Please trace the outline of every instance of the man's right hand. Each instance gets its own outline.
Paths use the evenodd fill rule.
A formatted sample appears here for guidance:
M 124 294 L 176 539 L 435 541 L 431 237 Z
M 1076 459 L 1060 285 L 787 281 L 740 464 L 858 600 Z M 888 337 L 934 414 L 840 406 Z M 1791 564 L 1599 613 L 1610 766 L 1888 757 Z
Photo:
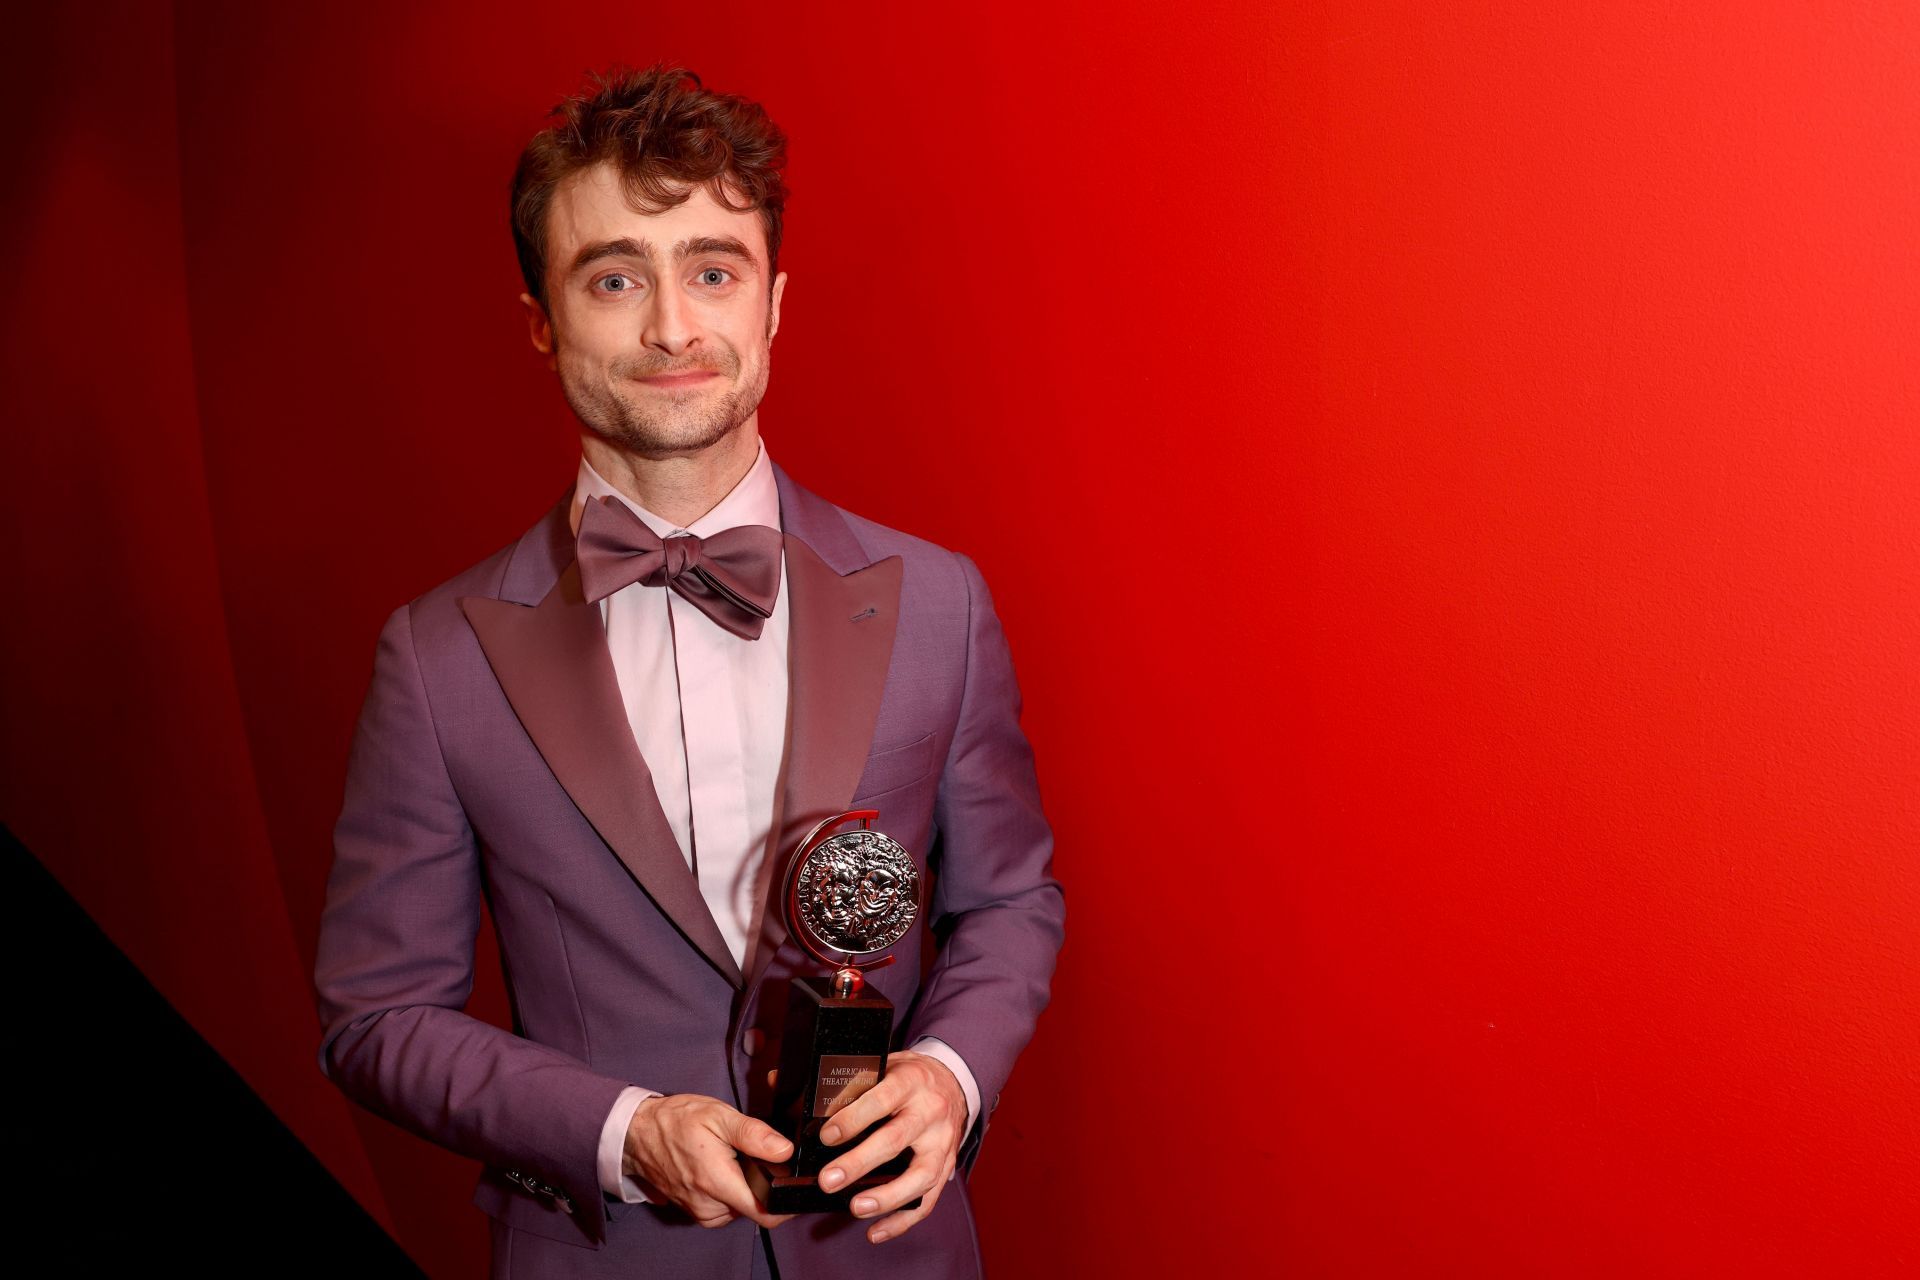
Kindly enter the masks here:
M 792 1157 L 793 1144 L 765 1124 L 712 1097 L 689 1093 L 644 1098 L 634 1113 L 626 1137 L 623 1159 L 624 1172 L 650 1185 L 661 1197 L 678 1205 L 703 1227 L 718 1228 L 742 1216 L 771 1229 L 794 1215 L 771 1215 L 758 1203 L 746 1181 L 736 1153 L 778 1162 Z

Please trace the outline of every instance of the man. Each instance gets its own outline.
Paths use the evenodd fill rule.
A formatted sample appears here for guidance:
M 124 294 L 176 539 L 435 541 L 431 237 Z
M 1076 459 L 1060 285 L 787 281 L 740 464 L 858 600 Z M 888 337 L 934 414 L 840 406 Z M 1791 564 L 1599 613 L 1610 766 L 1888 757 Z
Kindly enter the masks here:
M 984 583 L 970 559 L 850 514 L 798 485 L 768 457 L 757 419 L 787 275 L 777 270 L 785 140 L 757 105 L 705 89 L 691 72 L 659 67 L 602 81 L 529 145 L 516 173 L 512 209 L 531 335 L 581 424 L 582 459 L 572 488 L 518 541 L 388 617 L 352 750 L 316 964 L 324 1072 L 366 1108 L 485 1165 L 474 1199 L 490 1215 L 496 1276 L 978 1276 L 979 1264 L 964 1182 L 1013 1063 L 1044 1004 L 1065 918 L 1007 647 Z M 829 1191 L 912 1148 L 908 1169 L 837 1214 L 773 1217 L 750 1194 L 739 1158 L 783 1159 L 792 1147 L 762 1121 L 791 975 L 817 972 L 767 902 L 782 859 L 816 822 L 851 808 L 871 808 L 932 881 L 930 909 L 869 980 L 896 1008 L 886 1079 L 839 1113 L 824 1137 L 840 1143 L 885 1120 L 820 1175 Z M 491 907 L 513 1010 L 513 1034 L 465 1015 L 481 899 Z

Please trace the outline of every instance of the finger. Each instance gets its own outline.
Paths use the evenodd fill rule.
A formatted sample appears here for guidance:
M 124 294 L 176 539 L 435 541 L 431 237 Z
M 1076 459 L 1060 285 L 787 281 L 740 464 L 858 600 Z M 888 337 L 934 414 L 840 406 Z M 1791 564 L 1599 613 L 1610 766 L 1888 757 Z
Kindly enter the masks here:
M 854 1215 L 861 1218 L 878 1218 L 900 1208 L 917 1197 L 923 1198 L 922 1209 L 906 1211 L 915 1215 L 914 1222 L 925 1215 L 943 1184 L 947 1161 L 944 1151 L 916 1149 L 914 1157 L 899 1176 L 882 1185 L 860 1193 L 852 1202 L 850 1207 Z
M 939 1162 L 938 1171 L 929 1189 L 923 1193 L 921 1205 L 914 1209 L 904 1209 L 879 1217 L 868 1230 L 869 1241 L 876 1245 L 903 1234 L 928 1216 L 936 1205 L 955 1167 L 955 1158 L 950 1154 Z
M 704 1190 L 732 1210 L 737 1216 L 747 1218 L 764 1227 L 771 1229 L 788 1220 L 793 1215 L 777 1215 L 769 1213 L 759 1202 L 748 1185 L 738 1164 L 734 1163 L 730 1170 L 718 1170 Z
M 891 1070 L 886 1078 L 837 1112 L 822 1129 L 821 1140 L 829 1145 L 838 1145 L 865 1131 L 869 1126 L 895 1113 L 911 1092 L 909 1082 Z
M 931 1212 L 939 1193 L 935 1190 L 927 1194 L 919 1208 L 897 1212 L 873 1224 L 868 1231 L 869 1242 L 877 1245 L 901 1235 L 924 1219 Z
M 919 1126 L 905 1113 L 896 1116 L 853 1149 L 835 1158 L 820 1175 L 820 1184 L 825 1190 L 832 1191 L 863 1176 L 907 1148 L 919 1132 Z
M 725 1226 L 737 1216 L 731 1208 L 698 1188 L 689 1186 L 685 1191 L 680 1206 L 699 1226 L 710 1229 Z
M 730 1109 L 723 1119 L 720 1136 L 739 1152 L 765 1160 L 777 1162 L 790 1159 L 794 1155 L 793 1143 L 764 1122 Z
M 766 1075 L 767 1083 L 769 1087 L 775 1086 L 778 1073 L 778 1068 L 769 1069 Z

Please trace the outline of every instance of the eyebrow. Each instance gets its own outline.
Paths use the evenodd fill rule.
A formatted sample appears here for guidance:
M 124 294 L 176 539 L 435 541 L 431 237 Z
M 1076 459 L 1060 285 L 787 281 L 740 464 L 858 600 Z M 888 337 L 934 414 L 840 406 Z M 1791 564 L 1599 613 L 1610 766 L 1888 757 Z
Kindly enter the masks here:
M 651 241 L 623 237 L 586 246 L 574 257 L 569 273 L 576 273 L 594 262 L 611 257 L 634 257 L 653 263 L 657 259 Z M 750 267 L 758 266 L 754 257 L 743 241 L 731 236 L 694 236 L 682 240 L 673 246 L 672 254 L 676 262 L 695 255 L 714 254 L 735 258 Z

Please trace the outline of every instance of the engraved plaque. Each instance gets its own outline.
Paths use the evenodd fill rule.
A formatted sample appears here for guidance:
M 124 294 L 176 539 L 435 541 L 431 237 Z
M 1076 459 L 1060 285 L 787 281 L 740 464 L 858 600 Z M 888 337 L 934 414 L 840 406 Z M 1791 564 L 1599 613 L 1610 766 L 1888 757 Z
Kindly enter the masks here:
M 815 1090 L 815 1101 L 812 1113 L 816 1118 L 827 1119 L 853 1101 L 879 1081 L 884 1059 L 857 1055 L 824 1055 L 820 1058 L 819 1075 Z

